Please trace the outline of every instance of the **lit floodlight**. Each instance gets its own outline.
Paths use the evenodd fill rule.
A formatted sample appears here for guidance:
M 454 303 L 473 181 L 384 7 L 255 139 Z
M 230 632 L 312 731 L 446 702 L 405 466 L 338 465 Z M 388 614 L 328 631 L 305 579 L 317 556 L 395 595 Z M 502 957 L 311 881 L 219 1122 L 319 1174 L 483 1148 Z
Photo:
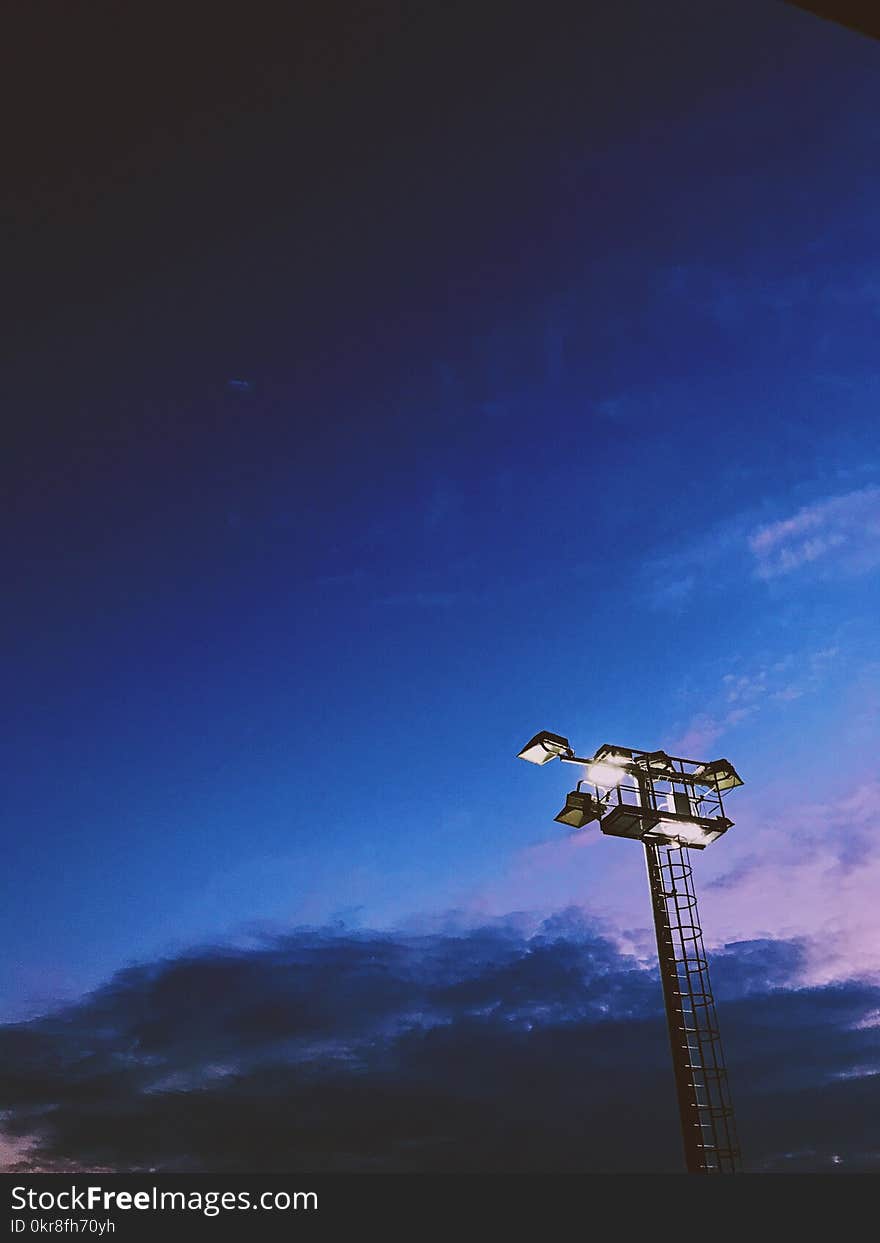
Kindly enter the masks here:
M 601 821 L 602 832 L 608 835 L 654 842 L 661 844 L 703 849 L 716 840 L 731 826 L 732 822 L 723 817 L 708 818 L 695 816 L 691 813 L 645 808 L 622 803 L 614 807 Z
M 544 764 L 564 754 L 568 755 L 572 753 L 569 742 L 566 738 L 546 731 L 542 731 L 534 736 L 518 754 L 518 758 L 540 765 Z
M 607 791 L 616 788 L 626 779 L 629 774 L 617 764 L 607 763 L 594 763 L 588 765 L 586 771 L 588 781 L 599 789 Z
M 646 831 L 643 836 L 643 841 L 655 841 L 662 844 L 699 849 L 704 849 L 718 839 L 733 823 L 725 817 L 721 816 L 710 818 L 682 815 L 666 812 L 660 814 L 657 824 Z
M 692 775 L 693 782 L 723 791 L 734 789 L 744 783 L 728 759 L 720 759 L 709 763 L 700 765 Z
M 576 790 L 570 792 L 566 797 L 566 805 L 553 820 L 577 829 L 583 828 L 587 824 L 599 818 L 601 808 L 597 799 L 589 793 Z

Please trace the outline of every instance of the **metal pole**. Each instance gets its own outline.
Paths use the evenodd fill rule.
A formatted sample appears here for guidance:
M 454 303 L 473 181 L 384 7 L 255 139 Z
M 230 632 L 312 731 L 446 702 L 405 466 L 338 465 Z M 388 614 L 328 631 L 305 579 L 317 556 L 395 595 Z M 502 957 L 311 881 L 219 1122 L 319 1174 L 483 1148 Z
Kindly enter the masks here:
M 658 958 L 665 1005 L 686 1165 L 688 1173 L 734 1173 L 740 1168 L 739 1152 L 714 1000 L 711 990 L 688 854 L 685 848 L 644 841 L 658 952 Z

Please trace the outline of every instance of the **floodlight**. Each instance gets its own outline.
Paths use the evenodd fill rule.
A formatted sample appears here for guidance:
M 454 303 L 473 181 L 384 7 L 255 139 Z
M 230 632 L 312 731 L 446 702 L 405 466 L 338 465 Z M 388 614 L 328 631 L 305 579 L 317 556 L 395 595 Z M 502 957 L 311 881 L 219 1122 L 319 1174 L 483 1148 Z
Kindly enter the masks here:
M 583 828 L 587 824 L 599 818 L 600 812 L 600 803 L 589 793 L 576 790 L 570 792 L 566 797 L 566 805 L 553 820 L 577 829 Z
M 728 759 L 720 759 L 709 763 L 700 765 L 691 775 L 695 783 L 715 788 L 721 791 L 729 790 L 745 784 Z
M 640 756 L 640 761 L 650 768 L 652 775 L 659 775 L 665 777 L 681 776 L 680 772 L 675 766 L 674 762 L 668 754 L 662 749 Z
M 672 812 L 662 812 L 657 823 L 643 834 L 643 840 L 698 849 L 703 849 L 718 839 L 733 823 L 722 815 L 712 818 L 689 815 L 678 815 Z
M 722 816 L 712 818 L 695 816 L 691 813 L 644 808 L 622 803 L 616 806 L 602 820 L 600 826 L 604 834 L 665 844 L 702 849 L 717 840 L 733 823 Z
M 611 790 L 621 785 L 629 774 L 618 765 L 606 762 L 594 763 L 588 765 L 586 771 L 589 782 L 596 786 L 597 790 Z
M 629 804 L 621 803 L 613 808 L 602 820 L 600 825 L 602 832 L 609 835 L 641 839 L 648 829 L 652 828 L 659 822 L 660 816 L 658 812 Z
M 633 752 L 629 749 L 615 746 L 608 744 L 604 744 L 595 752 L 594 761 L 597 763 L 623 765 L 629 764 L 633 762 Z
M 566 738 L 546 731 L 542 731 L 534 736 L 523 748 L 518 754 L 518 758 L 540 765 L 544 764 L 562 755 L 572 753 L 569 742 Z

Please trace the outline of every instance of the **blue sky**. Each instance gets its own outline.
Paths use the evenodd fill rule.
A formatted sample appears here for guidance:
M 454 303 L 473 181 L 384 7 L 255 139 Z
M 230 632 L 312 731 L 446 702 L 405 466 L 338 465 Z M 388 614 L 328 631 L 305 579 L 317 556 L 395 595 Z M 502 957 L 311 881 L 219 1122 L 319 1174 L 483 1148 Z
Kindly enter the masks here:
M 570 904 L 583 905 L 624 953 L 647 954 L 648 901 L 637 851 L 595 834 L 575 840 L 553 823 L 571 773 L 518 764 L 515 752 L 538 728 L 564 732 L 582 754 L 606 742 L 733 760 L 748 784 L 729 799 L 735 830 L 697 860 L 707 940 L 802 939 L 809 947 L 791 979 L 815 987 L 880 970 L 872 895 L 880 871 L 870 827 L 880 705 L 880 481 L 876 117 L 880 103 L 876 45 L 782 5 L 673 6 L 662 25 L 650 5 L 623 6 L 643 22 L 637 37 L 622 16 L 582 32 L 585 63 L 566 50 L 561 13 L 530 52 L 522 29 L 505 64 L 467 63 L 456 95 L 435 63 L 422 94 L 416 65 L 381 91 L 368 72 L 364 122 L 352 102 L 279 152 L 253 115 L 205 157 L 204 185 L 181 171 L 193 134 L 184 126 L 164 165 L 144 137 L 131 155 L 132 185 L 100 169 L 105 199 L 57 237 L 67 266 L 50 272 L 55 223 L 39 217 L 25 240 L 45 267 L 20 277 L 23 300 L 52 295 L 45 322 L 25 323 L 8 393 L 15 418 L 6 766 L 7 876 L 0 988 L 8 1020 L 74 1000 L 121 968 L 209 942 L 243 944 L 304 925 L 438 930 L 521 913 L 535 923 Z M 265 123 L 283 131 L 289 105 L 276 102 Z

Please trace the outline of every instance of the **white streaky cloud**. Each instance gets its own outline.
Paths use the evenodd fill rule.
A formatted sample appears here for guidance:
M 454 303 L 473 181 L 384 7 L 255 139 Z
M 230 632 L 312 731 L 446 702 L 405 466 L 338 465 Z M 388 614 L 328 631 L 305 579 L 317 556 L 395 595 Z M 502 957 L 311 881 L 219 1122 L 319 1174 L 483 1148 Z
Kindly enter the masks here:
M 766 522 L 763 516 L 767 507 L 745 511 L 722 520 L 689 544 L 686 540 L 672 552 L 653 555 L 643 562 L 634 583 L 639 604 L 661 611 L 682 613 L 694 598 L 722 593 L 751 574 L 759 582 L 778 580 L 801 571 L 825 578 L 862 575 L 880 568 L 880 486 L 873 484 L 852 491 L 811 501 L 784 518 Z
M 867 1030 L 880 1028 L 880 1009 L 875 1009 L 865 1014 L 860 1020 L 853 1024 L 853 1030 Z
M 823 499 L 804 506 L 791 516 L 759 527 L 747 538 L 757 577 L 766 580 L 780 577 L 810 566 L 817 566 L 827 573 L 859 574 L 880 567 L 880 487 L 870 486 L 855 491 Z

